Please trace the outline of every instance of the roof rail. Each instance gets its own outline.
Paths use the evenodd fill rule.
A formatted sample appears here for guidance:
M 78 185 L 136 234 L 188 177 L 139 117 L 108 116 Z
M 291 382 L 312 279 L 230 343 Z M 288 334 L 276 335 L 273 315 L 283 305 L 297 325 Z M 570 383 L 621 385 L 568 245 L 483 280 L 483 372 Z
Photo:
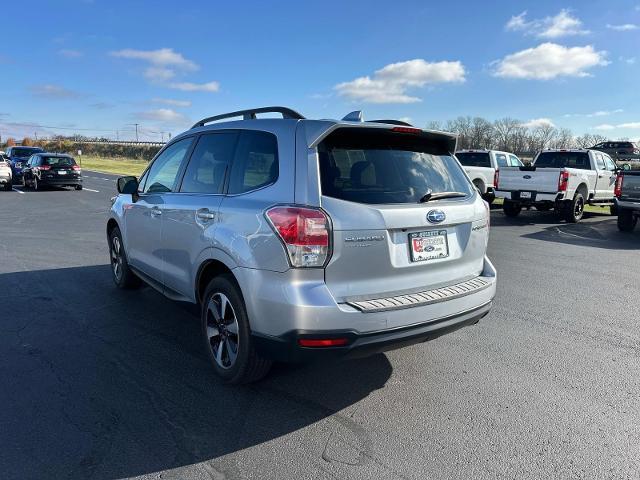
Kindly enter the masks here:
M 410 124 L 410 123 L 399 120 L 385 119 L 381 119 L 383 120 L 370 120 L 367 122 L 374 123 L 379 123 L 395 125 L 408 126 L 412 127 L 413 125 Z
M 287 107 L 275 106 L 270 107 L 265 107 L 243 110 L 227 113 L 205 118 L 195 124 L 190 128 L 195 128 L 203 126 L 208 123 L 218 120 L 242 116 L 244 120 L 256 119 L 256 113 L 281 113 L 284 119 L 306 119 L 301 114 Z

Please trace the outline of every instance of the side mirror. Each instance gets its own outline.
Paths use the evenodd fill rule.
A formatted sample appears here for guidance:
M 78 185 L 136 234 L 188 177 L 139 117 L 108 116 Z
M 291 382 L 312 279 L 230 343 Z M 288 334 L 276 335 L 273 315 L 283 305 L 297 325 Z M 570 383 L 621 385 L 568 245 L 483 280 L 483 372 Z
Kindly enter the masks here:
M 627 171 L 631 170 L 631 165 L 628 163 L 626 163 L 622 165 L 622 170 Z
M 135 196 L 137 195 L 139 183 L 138 185 L 138 179 L 134 176 L 127 176 L 118 178 L 117 183 L 117 189 L 118 193 L 123 194 L 129 194 Z

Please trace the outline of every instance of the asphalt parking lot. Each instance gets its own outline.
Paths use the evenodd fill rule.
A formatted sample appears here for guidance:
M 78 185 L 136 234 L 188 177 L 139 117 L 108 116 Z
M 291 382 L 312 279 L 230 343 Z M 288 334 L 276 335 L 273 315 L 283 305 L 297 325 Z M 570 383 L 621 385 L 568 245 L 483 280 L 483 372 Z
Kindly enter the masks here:
M 278 366 L 265 381 L 246 387 L 225 387 L 213 376 L 200 343 L 198 322 L 189 308 L 166 299 L 148 287 L 131 293 L 116 290 L 110 277 L 104 224 L 116 177 L 86 172 L 84 191 L 0 192 L 0 478 L 7 479 L 82 478 L 297 478 L 419 479 L 434 478 L 640 478 L 640 231 L 630 235 L 618 233 L 614 217 L 590 214 L 578 225 L 559 224 L 552 215 L 532 211 L 508 221 L 499 209 L 493 211 L 489 255 L 498 269 L 499 285 L 493 312 L 477 325 L 424 344 L 337 365 Z

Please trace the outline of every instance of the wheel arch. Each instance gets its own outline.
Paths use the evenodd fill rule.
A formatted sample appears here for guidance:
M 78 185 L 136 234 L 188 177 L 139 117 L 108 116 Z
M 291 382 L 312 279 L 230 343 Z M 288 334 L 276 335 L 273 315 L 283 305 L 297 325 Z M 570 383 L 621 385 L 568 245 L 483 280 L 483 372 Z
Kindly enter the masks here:
M 200 263 L 195 276 L 194 287 L 194 296 L 196 303 L 200 304 L 207 286 L 211 280 L 217 276 L 224 274 L 228 274 L 233 278 L 242 294 L 242 290 L 236 277 L 233 271 L 236 265 L 231 258 L 225 258 L 226 254 L 216 249 L 209 252 L 209 256 Z

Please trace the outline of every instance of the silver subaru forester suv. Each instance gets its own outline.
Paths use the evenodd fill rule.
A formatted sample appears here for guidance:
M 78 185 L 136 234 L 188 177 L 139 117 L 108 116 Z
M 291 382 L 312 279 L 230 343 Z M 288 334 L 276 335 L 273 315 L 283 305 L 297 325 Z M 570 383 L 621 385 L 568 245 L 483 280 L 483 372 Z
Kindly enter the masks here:
M 202 333 L 211 363 L 218 375 L 230 383 L 250 382 L 264 377 L 273 361 L 296 361 L 361 356 L 424 341 L 477 322 L 489 312 L 496 289 L 496 272 L 486 255 L 489 232 L 489 210 L 455 158 L 456 137 L 446 133 L 423 130 L 395 120 L 362 121 L 357 111 L 341 120 L 310 120 L 285 107 L 268 107 L 209 117 L 172 140 L 158 153 L 141 177 L 120 177 L 107 226 L 113 279 L 119 288 L 134 288 L 144 281 L 170 298 L 200 305 Z M 283 118 L 256 118 L 261 113 L 279 113 Z

